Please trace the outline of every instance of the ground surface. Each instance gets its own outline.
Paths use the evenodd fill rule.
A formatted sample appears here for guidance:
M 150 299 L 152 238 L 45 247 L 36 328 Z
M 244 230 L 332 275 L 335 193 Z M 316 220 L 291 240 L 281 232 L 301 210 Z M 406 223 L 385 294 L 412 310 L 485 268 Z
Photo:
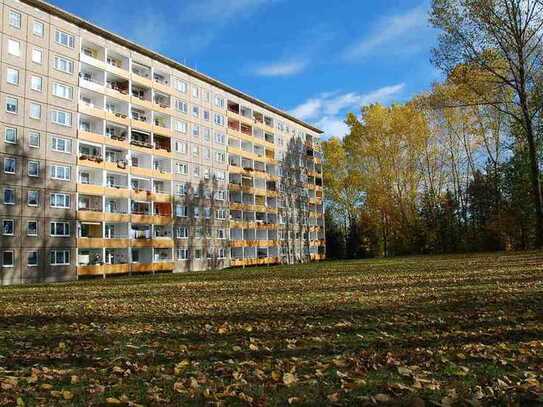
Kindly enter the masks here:
M 285 405 L 292 404 L 367 404 L 444 405 L 504 405 L 508 404 L 539 405 L 543 400 L 543 252 L 502 255 L 431 257 L 352 262 L 334 262 L 294 267 L 266 268 L 137 278 L 30 287 L 0 288 L 0 405 L 171 404 Z

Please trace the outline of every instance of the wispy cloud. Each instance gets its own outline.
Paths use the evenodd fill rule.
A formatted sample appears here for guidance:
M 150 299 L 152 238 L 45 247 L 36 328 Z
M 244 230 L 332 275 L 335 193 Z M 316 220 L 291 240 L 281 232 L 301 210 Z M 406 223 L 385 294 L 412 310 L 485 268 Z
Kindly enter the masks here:
M 155 50 L 160 51 L 172 48 L 172 38 L 178 39 L 177 43 L 185 55 L 204 51 L 229 24 L 239 19 L 244 19 L 253 15 L 263 8 L 281 0 L 188 0 L 178 3 L 173 11 L 157 7 L 150 1 L 143 1 L 135 8 L 126 13 L 125 4 L 116 0 L 103 0 L 99 7 L 95 7 L 88 17 L 92 21 L 112 31 Z
M 428 49 L 428 43 L 433 40 L 432 30 L 428 23 L 428 7 L 425 2 L 417 7 L 411 9 L 402 14 L 386 16 L 379 20 L 370 30 L 368 35 L 356 41 L 343 52 L 343 58 L 350 61 L 367 57 L 374 54 L 381 53 L 391 56 L 402 54 L 412 54 L 424 49 Z
M 333 136 L 342 137 L 349 131 L 344 122 L 346 113 L 350 111 L 358 111 L 362 106 L 374 103 L 389 103 L 399 98 L 405 87 L 404 83 L 397 84 L 383 87 L 367 93 L 348 92 L 348 93 L 335 92 L 323 93 L 316 97 L 310 99 L 292 109 L 290 113 L 299 119 L 311 122 L 324 131 L 326 136 Z
M 303 60 L 290 60 L 272 63 L 264 65 L 259 66 L 254 69 L 254 74 L 260 76 L 273 77 L 290 76 L 295 75 L 301 73 L 305 69 L 308 64 L 308 60 Z

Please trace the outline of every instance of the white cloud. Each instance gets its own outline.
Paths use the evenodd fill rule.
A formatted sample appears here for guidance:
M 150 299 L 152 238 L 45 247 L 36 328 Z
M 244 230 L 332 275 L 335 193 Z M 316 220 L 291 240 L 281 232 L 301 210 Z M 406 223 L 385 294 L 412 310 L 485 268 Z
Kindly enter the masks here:
M 344 122 L 347 112 L 354 111 L 358 112 L 362 106 L 374 103 L 390 103 L 399 97 L 406 84 L 401 83 L 396 85 L 386 86 L 367 93 L 350 92 L 346 93 L 335 92 L 323 93 L 316 97 L 307 100 L 290 111 L 292 115 L 302 120 L 311 122 L 324 131 L 325 135 L 332 136 L 342 137 L 347 133 L 348 129 Z
M 136 8 L 132 9 L 127 14 L 124 3 L 114 0 L 103 0 L 101 7 L 93 9 L 88 15 L 89 19 L 97 24 L 136 42 L 158 51 L 168 48 L 170 50 L 175 47 L 185 56 L 204 51 L 228 25 L 236 20 L 245 19 L 255 14 L 264 7 L 282 0 L 186 0 L 178 3 L 172 11 L 158 8 L 149 0 L 141 1 Z M 172 38 L 177 40 L 172 46 Z
M 370 30 L 369 35 L 359 40 L 346 49 L 343 54 L 344 59 L 349 60 L 353 60 L 363 58 L 376 53 L 384 53 L 388 55 L 411 54 L 427 48 L 428 42 L 433 40 L 432 31 L 428 22 L 428 9 L 426 4 L 422 4 L 400 15 L 386 16 L 379 20 Z
M 289 60 L 291 61 L 276 62 L 261 66 L 254 69 L 254 74 L 261 76 L 273 77 L 286 76 L 290 76 L 295 75 L 300 73 L 304 70 L 308 63 L 307 61 L 301 60 Z

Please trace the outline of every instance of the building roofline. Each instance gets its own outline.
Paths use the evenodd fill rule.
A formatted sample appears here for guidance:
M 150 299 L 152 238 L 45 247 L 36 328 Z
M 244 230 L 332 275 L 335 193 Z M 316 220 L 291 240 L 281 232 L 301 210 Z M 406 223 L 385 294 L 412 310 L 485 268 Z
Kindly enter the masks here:
M 209 76 L 199 72 L 172 59 L 98 26 L 90 22 L 56 6 L 41 0 L 19 0 L 24 3 L 56 16 L 76 25 L 81 28 L 110 40 L 157 61 L 188 74 L 230 93 L 245 100 L 268 110 L 319 134 L 323 134 L 323 131 L 279 109 Z

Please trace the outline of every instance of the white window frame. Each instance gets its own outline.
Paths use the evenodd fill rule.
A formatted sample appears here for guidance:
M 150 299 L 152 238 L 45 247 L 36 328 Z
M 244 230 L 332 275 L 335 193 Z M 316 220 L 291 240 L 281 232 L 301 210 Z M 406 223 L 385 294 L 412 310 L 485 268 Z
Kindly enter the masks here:
M 71 127 L 72 125 L 72 116 L 71 112 L 60 110 L 52 110 L 51 113 L 51 121 L 56 124 L 62 126 L 67 127 Z M 63 121 L 58 118 L 62 117 L 62 116 L 66 119 Z
M 42 92 L 43 90 L 43 77 L 39 76 L 31 75 L 31 90 L 38 92 Z
M 50 168 L 51 168 L 51 177 L 49 178 L 62 181 L 70 181 L 71 177 L 71 167 L 62 165 L 53 164 Z M 59 176 L 59 169 L 63 169 L 63 177 Z
M 49 229 L 49 233 L 51 237 L 70 237 L 71 227 L 70 229 L 70 224 L 69 222 L 65 222 L 51 221 L 50 224 Z M 56 227 L 62 225 L 63 233 L 57 233 Z
M 32 34 L 38 37 L 43 38 L 45 33 L 45 24 L 42 22 L 37 20 L 33 20 L 33 23 Z M 36 30 L 36 27 L 42 27 L 38 30 Z
M 53 82 L 52 92 L 54 96 L 68 100 L 73 100 L 73 92 L 74 90 L 72 86 L 62 84 L 58 82 Z
M 11 96 L 7 96 L 6 99 L 6 113 L 13 114 L 18 114 L 18 106 L 19 108 L 18 101 L 19 101 L 18 98 Z M 11 105 L 15 106 L 15 110 L 10 110 L 8 107 Z
M 38 207 L 39 205 L 39 191 L 35 190 L 28 190 L 27 193 L 27 206 L 34 207 Z M 35 193 L 36 195 L 36 200 L 35 198 L 36 203 L 34 204 L 32 203 L 31 205 L 30 200 L 31 193 Z
M 33 48 L 32 50 L 32 54 L 31 58 L 32 62 L 36 64 L 41 65 L 43 64 L 43 53 L 44 53 L 43 49 L 39 48 Z M 36 57 L 39 55 L 39 58 Z
M 6 205 L 15 205 L 16 203 L 16 194 L 14 189 L 9 187 L 5 187 L 3 190 L 3 204 Z M 13 197 L 13 201 L 6 200 L 6 191 L 11 191 L 11 196 Z
M 26 234 L 28 236 L 38 236 L 38 226 L 39 224 L 37 220 L 29 220 L 27 221 Z M 29 226 L 30 223 L 34 223 L 36 225 L 35 232 L 36 233 L 31 233 L 30 234 L 29 229 L 30 231 Z
M 56 55 L 55 58 L 55 62 L 54 66 L 56 70 L 69 74 L 73 74 L 74 72 L 74 65 L 75 65 L 74 61 L 68 58 Z
M 21 13 L 14 10 L 9 10 L 9 18 L 8 18 L 10 26 L 17 29 L 21 29 L 22 21 L 22 17 Z
M 65 266 L 70 265 L 70 250 L 68 249 L 56 249 L 50 251 L 49 262 L 51 266 Z M 62 252 L 62 256 L 64 261 L 62 263 L 58 263 L 57 260 L 57 254 Z
M 29 117 L 32 119 L 36 120 L 40 120 L 42 116 L 42 105 L 38 103 L 30 102 L 29 107 Z
M 67 32 L 56 29 L 55 32 L 55 42 L 60 45 L 69 48 L 73 49 L 75 46 L 75 37 L 71 34 L 67 33 Z
M 8 39 L 8 54 L 12 55 L 13 56 L 20 57 L 21 55 L 21 45 L 19 41 L 12 39 Z
M 11 268 L 15 266 L 15 254 L 14 250 L 3 250 L 2 253 L 2 267 L 5 268 Z M 5 257 L 4 257 L 6 253 L 11 253 L 11 260 L 12 260 L 11 264 L 6 264 L 4 263 Z
M 10 157 L 6 157 L 4 158 L 3 169 L 5 174 L 16 174 L 17 170 L 17 162 L 16 158 Z M 14 163 L 14 170 L 13 172 L 9 171 L 6 171 L 6 163 L 9 161 L 7 160 L 15 162 Z
M 51 208 L 62 209 L 69 209 L 71 204 L 71 198 L 69 194 L 59 193 L 51 193 L 49 199 L 49 204 Z M 63 205 L 57 205 L 57 198 L 62 198 L 63 201 Z
M 29 134 L 29 147 L 34 148 L 39 148 L 40 146 L 41 140 L 41 136 L 39 132 L 34 131 L 30 131 Z M 37 137 L 37 144 L 32 144 L 32 139 L 33 137 Z
M 11 67 L 7 67 L 6 70 L 6 82 L 9 84 L 16 86 L 19 84 L 19 70 Z M 10 80 L 10 76 L 12 77 Z
M 27 169 L 27 173 L 29 177 L 39 177 L 40 167 L 40 162 L 37 160 L 29 160 L 28 162 Z M 35 174 L 31 173 L 31 168 L 35 165 L 37 170 Z
M 8 144 L 17 144 L 18 134 L 18 129 L 14 127 L 6 126 L 4 132 L 4 142 Z M 14 139 L 10 139 L 8 136 L 8 133 L 11 133 L 14 137 Z
M 2 222 L 2 235 L 5 236 L 15 236 L 15 220 L 13 219 L 3 219 Z M 6 233 L 5 230 L 5 225 L 10 223 L 11 224 L 11 228 L 12 232 L 10 233 Z
M 72 146 L 72 140 L 66 138 L 54 136 L 52 138 L 52 144 L 51 149 L 54 151 L 64 153 L 71 154 Z M 58 144 L 60 140 L 61 141 L 64 142 L 64 147 L 66 148 L 62 149 L 58 148 Z

